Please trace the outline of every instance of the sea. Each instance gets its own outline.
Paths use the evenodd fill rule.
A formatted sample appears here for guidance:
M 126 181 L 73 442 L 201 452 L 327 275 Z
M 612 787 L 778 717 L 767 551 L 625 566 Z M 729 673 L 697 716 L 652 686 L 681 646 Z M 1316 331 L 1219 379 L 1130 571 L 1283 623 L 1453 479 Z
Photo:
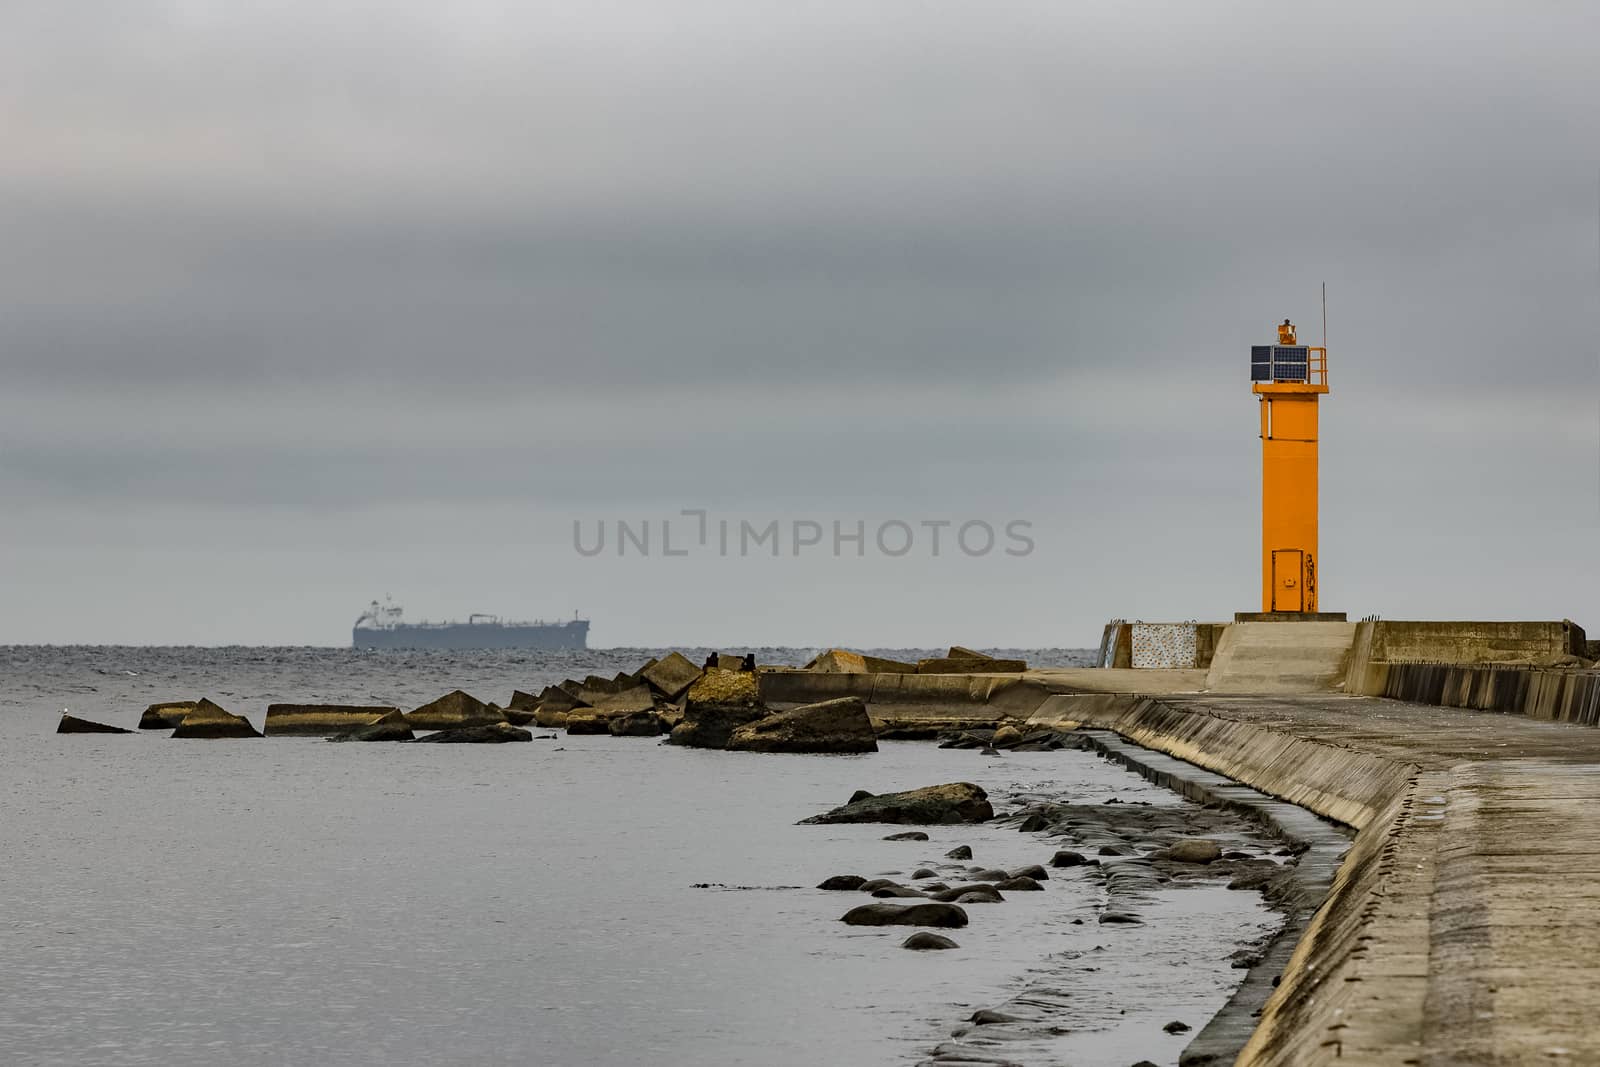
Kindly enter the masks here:
M 151 702 L 207 697 L 260 725 L 270 702 L 340 702 L 415 707 L 457 687 L 497 703 L 569 677 L 630 671 L 664 650 L 394 653 L 317 648 L 4 647 L 0 662 L 0 1064 L 252 1065 L 543 1064 L 581 1067 L 768 1065 L 916 1065 L 978 1012 L 1046 984 L 1063 1013 L 1048 1042 L 1005 1051 L 1006 1062 L 1121 1067 L 1141 1060 L 1174 1065 L 1191 1034 L 1164 1030 L 1174 1020 L 1197 1030 L 1224 1003 L 1242 975 L 1228 957 L 1279 924 L 1257 895 L 1210 886 L 1163 887 L 1144 908 L 1144 925 L 1098 926 L 1104 890 L 1083 868 L 1053 871 L 1042 892 L 1009 894 L 1005 904 L 973 905 L 955 951 L 913 952 L 899 947 L 910 929 L 849 927 L 839 917 L 867 897 L 813 888 L 832 874 L 907 875 L 965 844 L 985 866 L 1046 864 L 1055 846 L 1006 824 L 928 827 L 929 842 L 886 842 L 886 825 L 796 825 L 866 789 L 877 793 L 965 779 L 983 785 L 1002 810 L 1034 797 L 1183 806 L 1179 797 L 1085 751 L 1010 753 L 1001 759 L 924 742 L 889 742 L 863 756 L 781 756 L 682 749 L 647 739 L 542 734 L 534 743 L 495 745 L 328 744 L 319 739 L 176 741 L 166 733 L 55 735 L 60 712 L 132 728 Z M 1084 665 L 1090 650 L 999 650 L 1039 665 Z M 817 649 L 754 649 L 761 663 L 804 663 Z M 889 649 L 878 653 L 909 659 L 933 652 Z

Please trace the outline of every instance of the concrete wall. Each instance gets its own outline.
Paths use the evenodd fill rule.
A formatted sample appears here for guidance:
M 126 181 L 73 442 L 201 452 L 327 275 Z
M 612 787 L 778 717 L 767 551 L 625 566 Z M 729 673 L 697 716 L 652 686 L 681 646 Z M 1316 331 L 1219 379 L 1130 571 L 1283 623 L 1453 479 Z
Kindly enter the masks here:
M 1600 724 L 1600 670 L 1547 669 L 1513 666 L 1482 666 L 1430 664 L 1390 664 L 1382 667 L 1383 695 L 1395 699 L 1453 707 L 1520 714 L 1534 719 L 1592 725 Z
M 1584 629 L 1568 620 L 1556 622 L 1400 621 L 1379 620 L 1358 623 L 1345 686 L 1347 694 L 1386 695 L 1389 665 L 1407 663 L 1482 665 L 1495 664 L 1532 665 L 1570 655 L 1582 655 L 1585 647 Z

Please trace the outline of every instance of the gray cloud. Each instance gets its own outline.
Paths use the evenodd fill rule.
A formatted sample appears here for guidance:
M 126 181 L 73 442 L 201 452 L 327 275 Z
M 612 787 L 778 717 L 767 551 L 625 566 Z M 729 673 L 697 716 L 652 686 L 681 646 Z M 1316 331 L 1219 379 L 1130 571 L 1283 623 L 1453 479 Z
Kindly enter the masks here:
M 1319 14 L 1266 4 L 1067 9 L 1058 5 L 672 3 L 364 5 L 93 3 L 75 0 L 0 13 L 0 342 L 0 488 L 10 605 L 0 639 L 212 639 L 193 611 L 140 612 L 151 586 L 245 597 L 299 583 L 301 600 L 231 622 L 227 640 L 290 640 L 375 582 L 451 610 L 450 581 L 534 612 L 549 574 L 576 575 L 559 546 L 570 518 L 702 504 L 767 513 L 994 510 L 1038 515 L 1056 552 L 1032 571 L 926 570 L 942 599 L 886 599 L 870 643 L 913 643 L 972 616 L 1004 643 L 1088 643 L 1106 613 L 1224 614 L 1253 599 L 1255 434 L 1243 350 L 1287 313 L 1318 336 L 1317 284 L 1329 282 L 1335 394 L 1327 403 L 1326 538 L 1338 548 L 1352 611 L 1425 608 L 1461 577 L 1409 565 L 1387 533 L 1397 529 L 1478 577 L 1484 614 L 1578 613 L 1600 593 L 1591 567 L 1558 605 L 1522 541 L 1536 521 L 1546 556 L 1591 556 L 1600 497 L 1594 397 L 1599 16 L 1589 5 L 1349 7 Z M 756 639 L 839 640 L 837 612 L 811 593 L 878 587 L 892 572 L 642 573 L 618 563 L 584 569 L 568 595 L 614 621 L 607 642 L 732 639 L 723 611 L 663 607 L 712 582 L 741 586 Z M 89 569 L 109 592 L 103 633 L 87 634 L 52 590 Z M 408 554 L 405 536 L 445 514 L 458 520 Z M 1468 542 L 1446 500 L 1478 499 Z M 156 526 L 174 555 L 153 566 L 145 536 Z M 252 559 L 297 544 L 271 579 Z

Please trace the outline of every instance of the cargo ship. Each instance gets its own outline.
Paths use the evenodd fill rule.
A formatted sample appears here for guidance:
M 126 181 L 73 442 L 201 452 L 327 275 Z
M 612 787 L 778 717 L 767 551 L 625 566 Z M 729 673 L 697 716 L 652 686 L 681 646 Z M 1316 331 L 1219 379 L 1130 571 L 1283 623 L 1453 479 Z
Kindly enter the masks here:
M 355 622 L 352 631 L 353 647 L 357 649 L 430 649 L 453 650 L 512 649 L 561 650 L 586 648 L 590 621 L 578 618 L 556 622 L 535 621 L 527 622 L 507 621 L 492 615 L 473 613 L 466 622 L 402 622 L 402 608 L 391 600 L 381 603 L 374 600 Z

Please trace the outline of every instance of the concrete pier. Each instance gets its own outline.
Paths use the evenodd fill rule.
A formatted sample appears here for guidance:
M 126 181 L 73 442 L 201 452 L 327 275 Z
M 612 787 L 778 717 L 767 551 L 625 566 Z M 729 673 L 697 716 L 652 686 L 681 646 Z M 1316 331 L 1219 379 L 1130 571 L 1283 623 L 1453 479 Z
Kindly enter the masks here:
M 1589 727 L 1363 697 L 1317 696 L 1124 698 L 1115 702 L 1063 693 L 1045 700 L 1032 722 L 1102 728 L 1356 827 L 1359 834 L 1328 899 L 1296 951 L 1239 1064 L 1531 1064 L 1600 1062 L 1600 1029 L 1593 1025 L 1600 979 L 1600 733 Z
M 1317 622 L 1227 625 L 1205 669 L 1084 668 L 952 678 L 925 692 L 887 675 L 763 677 L 767 699 L 825 699 L 837 687 L 867 699 L 872 717 L 888 724 L 1025 720 L 1030 725 L 1101 730 L 1287 801 L 1356 830 L 1353 844 L 1236 1062 L 1247 1067 L 1600 1063 L 1600 808 L 1600 671 L 1584 666 L 1585 634 L 1572 623 Z M 1184 1063 L 1219 1062 L 1195 1046 Z

